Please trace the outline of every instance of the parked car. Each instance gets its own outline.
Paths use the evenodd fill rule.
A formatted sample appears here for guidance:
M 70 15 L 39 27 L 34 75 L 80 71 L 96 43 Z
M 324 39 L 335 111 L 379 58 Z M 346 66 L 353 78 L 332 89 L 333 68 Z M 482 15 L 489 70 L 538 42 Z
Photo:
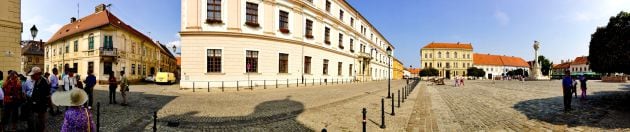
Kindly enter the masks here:
M 145 83 L 146 82 L 154 82 L 155 80 L 155 79 L 154 75 L 150 75 L 144 78 Z
M 176 79 L 174 73 L 166 72 L 158 72 L 155 77 L 155 83 L 161 83 L 172 84 L 176 82 Z

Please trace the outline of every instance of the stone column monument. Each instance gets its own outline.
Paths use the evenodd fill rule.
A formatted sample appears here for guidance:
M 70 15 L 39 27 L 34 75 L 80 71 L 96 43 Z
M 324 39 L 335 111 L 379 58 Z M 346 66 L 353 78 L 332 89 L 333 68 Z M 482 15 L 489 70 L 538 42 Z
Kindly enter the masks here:
M 529 80 L 549 80 L 549 78 L 542 75 L 541 68 L 541 66 L 538 61 L 538 51 L 540 47 L 540 45 L 538 41 L 534 41 L 534 46 L 533 44 L 534 52 L 534 61 L 532 66 L 530 70 L 531 72 L 530 77 L 529 75 Z

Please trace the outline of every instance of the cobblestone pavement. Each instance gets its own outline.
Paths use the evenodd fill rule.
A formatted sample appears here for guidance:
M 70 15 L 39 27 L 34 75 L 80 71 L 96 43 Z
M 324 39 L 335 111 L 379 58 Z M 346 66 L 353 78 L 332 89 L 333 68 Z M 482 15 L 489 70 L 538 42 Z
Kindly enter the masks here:
M 263 91 L 261 87 L 253 90 L 248 89 L 239 91 L 231 90 L 224 92 L 212 89 L 210 93 L 205 89 L 198 89 L 194 92 L 190 89 L 181 90 L 175 85 L 131 85 L 130 106 L 126 107 L 107 103 L 107 86 L 98 86 L 95 91 L 96 102 L 101 102 L 101 131 L 150 131 L 152 127 L 152 111 L 158 111 L 158 131 L 308 131 L 319 131 L 325 127 L 330 131 L 361 131 L 361 109 L 365 107 L 368 111 L 368 130 L 402 131 L 406 126 L 412 110 L 415 98 L 414 93 L 409 98 L 400 108 L 396 107 L 395 116 L 391 116 L 391 99 L 385 99 L 386 129 L 380 129 L 380 98 L 387 95 L 387 81 L 381 81 L 346 84 L 335 84 L 281 88 L 268 88 Z M 53 131 L 58 131 L 62 121 L 62 114 L 51 118 L 49 128 Z M 393 93 L 405 86 L 405 81 L 399 80 L 391 83 Z M 169 126 L 169 123 L 179 125 L 175 127 Z M 120 103 L 120 95 L 117 91 L 118 102 Z
M 630 100 L 630 83 L 604 83 L 597 81 L 589 81 L 587 100 L 573 99 L 572 104 L 575 110 L 568 112 L 563 112 L 561 86 L 561 81 L 529 81 L 525 82 L 513 81 L 467 81 L 464 87 L 453 87 L 452 82 L 445 85 L 423 85 L 431 101 L 431 113 L 424 113 L 426 123 L 419 123 L 420 128 L 406 129 L 410 131 L 421 131 L 425 130 L 434 131 L 630 131 L 630 106 L 627 105 Z M 437 129 L 431 124 L 434 119 L 437 124 Z M 424 110 L 418 107 L 427 105 L 416 105 L 416 109 Z M 412 120 L 410 124 L 416 122 Z

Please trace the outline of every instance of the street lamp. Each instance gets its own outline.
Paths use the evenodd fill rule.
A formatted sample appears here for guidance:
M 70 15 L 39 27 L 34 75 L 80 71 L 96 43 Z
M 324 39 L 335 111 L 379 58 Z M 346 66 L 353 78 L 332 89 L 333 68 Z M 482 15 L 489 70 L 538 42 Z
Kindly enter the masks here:
M 391 94 L 390 96 L 391 90 L 390 92 L 391 86 L 391 56 L 392 52 L 391 54 L 392 51 L 390 47 L 387 48 L 388 60 L 388 94 L 387 98 L 391 98 Z
M 30 29 L 33 41 L 34 41 L 34 39 L 36 36 L 38 32 L 38 30 L 34 24 Z

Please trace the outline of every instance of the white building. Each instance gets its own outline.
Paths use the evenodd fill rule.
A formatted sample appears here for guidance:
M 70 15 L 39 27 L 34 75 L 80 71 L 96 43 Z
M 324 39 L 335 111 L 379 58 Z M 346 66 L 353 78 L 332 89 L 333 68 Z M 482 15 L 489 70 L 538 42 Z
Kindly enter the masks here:
M 527 62 L 523 59 L 518 57 L 508 56 L 493 55 L 487 54 L 482 54 L 476 53 L 473 55 L 474 67 L 481 69 L 483 69 L 486 73 L 485 78 L 487 79 L 501 77 L 507 74 L 507 72 L 514 70 L 520 69 L 524 69 L 525 71 L 529 72 L 529 66 Z
M 580 57 L 576 57 L 575 60 L 570 63 L 569 71 L 570 69 L 571 73 L 575 73 L 580 72 L 580 73 L 587 72 L 592 72 L 592 71 L 589 66 L 588 60 L 588 56 L 582 56 Z
M 181 43 L 181 88 L 192 88 L 195 81 L 211 87 L 222 86 L 228 87 L 254 85 L 272 84 L 278 79 L 281 84 L 307 83 L 325 81 L 330 82 L 343 81 L 357 81 L 384 80 L 393 73 L 388 70 L 388 60 L 388 52 L 393 54 L 394 47 L 362 16 L 344 0 L 244 0 L 182 0 Z

